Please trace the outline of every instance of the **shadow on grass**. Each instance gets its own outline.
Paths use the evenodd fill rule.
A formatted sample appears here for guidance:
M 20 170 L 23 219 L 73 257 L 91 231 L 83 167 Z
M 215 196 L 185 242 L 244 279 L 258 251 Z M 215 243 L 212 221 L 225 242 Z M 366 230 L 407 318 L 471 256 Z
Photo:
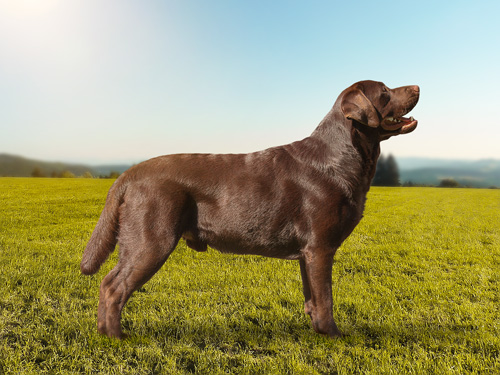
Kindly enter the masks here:
M 272 349 L 262 349 L 271 343 L 284 342 L 296 342 L 310 341 L 312 337 L 319 336 L 314 332 L 308 316 L 278 317 L 261 314 L 259 316 L 245 315 L 236 317 L 232 316 L 213 320 L 208 316 L 199 315 L 185 316 L 172 316 L 154 321 L 142 322 L 136 319 L 123 319 L 123 330 L 129 334 L 129 340 L 138 340 L 147 339 L 192 344 L 202 350 L 209 346 L 219 349 L 224 352 L 234 352 L 263 350 L 260 354 L 269 355 L 277 354 Z
M 500 347 L 494 341 L 486 339 L 487 335 L 496 335 L 490 331 L 484 329 L 467 323 L 456 323 L 432 324 L 424 322 L 399 325 L 387 323 L 382 324 L 364 323 L 354 328 L 352 332 L 348 332 L 346 339 L 347 342 L 358 343 L 362 342 L 365 347 L 377 349 L 383 347 L 407 347 L 409 348 L 417 346 L 429 350 L 437 352 L 444 352 L 452 354 L 456 351 L 462 351 L 465 349 L 471 353 L 479 353 L 497 356 L 500 354 Z

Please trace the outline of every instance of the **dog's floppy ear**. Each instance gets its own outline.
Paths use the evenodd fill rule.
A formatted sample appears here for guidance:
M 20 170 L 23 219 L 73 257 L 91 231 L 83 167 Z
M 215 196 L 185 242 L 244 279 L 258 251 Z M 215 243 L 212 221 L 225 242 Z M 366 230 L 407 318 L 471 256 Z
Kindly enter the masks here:
M 359 122 L 365 125 L 376 128 L 380 123 L 379 117 L 376 110 L 371 102 L 360 89 L 353 89 L 344 94 L 341 104 L 341 109 L 345 117 Z

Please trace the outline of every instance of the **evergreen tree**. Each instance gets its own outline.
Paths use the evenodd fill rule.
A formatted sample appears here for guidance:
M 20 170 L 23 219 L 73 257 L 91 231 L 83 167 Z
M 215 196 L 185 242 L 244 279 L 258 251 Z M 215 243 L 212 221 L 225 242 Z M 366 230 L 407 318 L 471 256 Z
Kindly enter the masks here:
M 391 153 L 386 160 L 387 176 L 387 185 L 385 186 L 400 186 L 400 179 L 398 166 L 394 157 Z
M 400 186 L 399 177 L 399 170 L 395 159 L 391 154 L 387 157 L 381 155 L 378 160 L 376 172 L 372 184 L 374 186 Z
M 451 178 L 445 178 L 440 181 L 439 187 L 455 188 L 460 187 L 459 183 L 455 180 Z
M 374 186 L 383 186 L 384 184 L 384 180 L 387 173 L 387 168 L 386 159 L 384 155 L 380 155 L 380 156 L 377 163 L 376 172 L 372 182 L 373 187 Z
M 35 167 L 31 175 L 33 176 L 31 177 L 45 177 L 45 175 L 43 171 L 38 167 Z

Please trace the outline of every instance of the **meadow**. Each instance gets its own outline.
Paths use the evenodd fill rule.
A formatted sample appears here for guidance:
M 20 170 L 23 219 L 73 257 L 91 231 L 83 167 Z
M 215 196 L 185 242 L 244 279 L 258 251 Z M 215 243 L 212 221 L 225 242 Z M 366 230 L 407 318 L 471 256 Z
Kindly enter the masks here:
M 334 318 L 346 337 L 334 340 L 315 334 L 304 311 L 298 262 L 251 256 L 224 255 L 212 250 L 202 254 L 189 249 L 181 242 L 168 261 L 152 280 L 132 296 L 123 313 L 123 325 L 130 338 L 124 341 L 103 337 L 96 332 L 96 313 L 100 281 L 117 260 L 117 251 L 95 276 L 87 277 L 78 272 L 81 255 L 101 211 L 112 180 L 0 178 L 0 374 L 372 374 L 499 374 L 500 368 L 500 190 L 417 188 L 371 188 L 364 218 L 351 236 L 337 252 L 333 270 Z

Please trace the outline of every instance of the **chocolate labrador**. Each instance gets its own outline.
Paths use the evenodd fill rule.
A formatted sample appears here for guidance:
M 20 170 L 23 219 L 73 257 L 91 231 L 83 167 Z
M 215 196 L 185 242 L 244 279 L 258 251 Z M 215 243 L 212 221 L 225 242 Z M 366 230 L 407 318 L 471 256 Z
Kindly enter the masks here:
M 299 260 L 305 300 L 305 312 L 309 314 L 315 331 L 333 337 L 342 335 L 334 321 L 332 311 L 332 265 L 335 252 L 361 220 L 366 198 L 376 167 L 381 141 L 393 136 L 412 132 L 417 126 L 416 119 L 403 117 L 416 105 L 419 98 L 419 86 L 408 86 L 391 89 L 381 82 L 361 81 L 343 91 L 330 111 L 310 136 L 294 143 L 249 154 L 180 154 L 157 157 L 132 167 L 117 179 L 109 191 L 105 206 L 85 250 L 80 271 L 87 275 L 96 273 L 118 242 L 121 248 L 117 265 L 105 277 L 101 283 L 98 311 L 98 332 L 111 337 L 123 338 L 120 321 L 122 309 L 132 293 L 149 280 L 162 266 L 182 237 L 189 247 L 197 251 L 207 251 L 207 245 L 220 251 Z

